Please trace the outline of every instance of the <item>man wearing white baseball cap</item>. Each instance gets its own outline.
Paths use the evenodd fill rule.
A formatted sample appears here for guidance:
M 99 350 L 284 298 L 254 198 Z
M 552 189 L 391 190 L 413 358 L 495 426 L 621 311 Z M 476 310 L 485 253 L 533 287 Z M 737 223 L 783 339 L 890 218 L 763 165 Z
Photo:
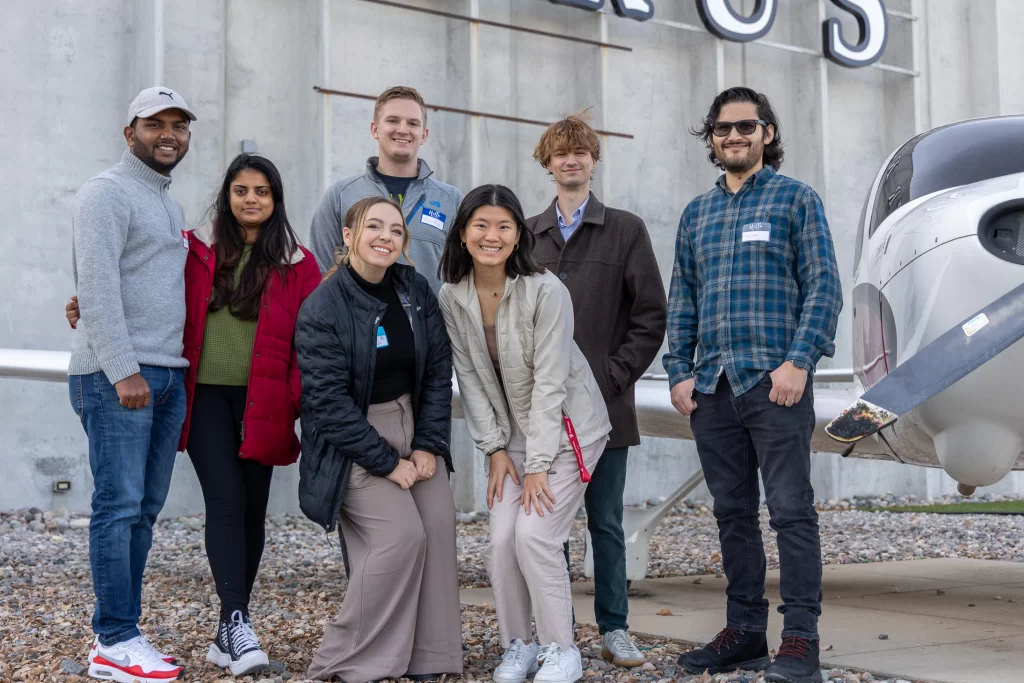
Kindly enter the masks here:
M 139 629 L 143 575 L 152 540 L 152 527 L 167 497 L 185 410 L 183 335 L 185 316 L 184 266 L 188 250 L 182 206 L 168 193 L 171 172 L 188 151 L 194 114 L 180 95 L 165 86 L 142 90 L 129 107 L 123 134 L 128 147 L 119 163 L 84 183 L 77 195 L 73 223 L 73 266 L 81 317 L 73 342 L 69 374 L 70 401 L 86 432 L 95 487 L 90 524 L 90 560 L 96 601 L 92 624 L 96 637 L 89 655 L 90 677 L 123 682 L 155 683 L 180 678 L 183 669 L 153 647 Z

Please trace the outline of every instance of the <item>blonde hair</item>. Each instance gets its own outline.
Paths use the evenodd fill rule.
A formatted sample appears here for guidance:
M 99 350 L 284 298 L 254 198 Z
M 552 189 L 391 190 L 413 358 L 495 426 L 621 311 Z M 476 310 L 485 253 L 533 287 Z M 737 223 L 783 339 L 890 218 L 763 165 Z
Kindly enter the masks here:
M 600 138 L 588 122 L 591 117 L 587 108 L 565 118 L 550 125 L 542 135 L 536 147 L 533 157 L 545 168 L 549 165 L 552 156 L 559 151 L 566 151 L 570 152 L 580 149 L 585 149 L 590 153 L 595 163 L 600 159 Z
M 382 109 L 389 101 L 399 99 L 405 99 L 414 101 L 419 105 L 423 114 L 423 124 L 426 128 L 427 118 L 427 113 L 425 103 L 421 96 L 415 88 L 404 86 L 394 86 L 387 89 L 377 98 L 374 109 L 374 121 L 378 121 Z
M 365 222 L 370 209 L 379 204 L 387 204 L 395 208 L 399 214 L 403 230 L 403 236 L 402 255 L 410 265 L 415 265 L 408 254 L 409 236 L 409 231 L 400 205 L 392 199 L 379 196 L 368 196 L 359 200 L 350 207 L 345 217 L 344 226 L 352 230 L 351 243 L 356 244 L 365 226 Z M 324 275 L 322 280 L 326 280 L 337 271 L 341 264 L 350 265 L 353 251 L 342 244 L 336 247 L 334 251 L 334 264 Z

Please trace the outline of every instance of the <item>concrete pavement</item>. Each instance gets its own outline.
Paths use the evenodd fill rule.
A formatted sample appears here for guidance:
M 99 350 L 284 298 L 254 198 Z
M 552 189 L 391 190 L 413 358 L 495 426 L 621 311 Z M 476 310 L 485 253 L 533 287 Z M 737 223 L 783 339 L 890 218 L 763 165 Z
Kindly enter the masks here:
M 1020 680 L 1024 668 L 1024 564 L 966 559 L 937 559 L 932 560 L 825 566 L 824 571 L 824 598 L 821 634 L 822 661 L 837 667 L 851 667 L 910 678 L 957 683 L 987 683 Z M 725 578 L 693 576 L 632 582 L 639 595 L 630 600 L 630 626 L 633 631 L 698 643 L 711 639 L 724 624 Z M 769 645 L 775 649 L 779 646 L 782 616 L 773 609 L 779 604 L 778 571 L 768 572 L 767 592 L 770 603 Z M 573 585 L 575 612 L 580 621 L 593 622 L 592 583 L 577 583 Z M 490 588 L 462 590 L 462 602 L 469 604 L 493 603 Z M 658 615 L 667 608 L 672 615 Z

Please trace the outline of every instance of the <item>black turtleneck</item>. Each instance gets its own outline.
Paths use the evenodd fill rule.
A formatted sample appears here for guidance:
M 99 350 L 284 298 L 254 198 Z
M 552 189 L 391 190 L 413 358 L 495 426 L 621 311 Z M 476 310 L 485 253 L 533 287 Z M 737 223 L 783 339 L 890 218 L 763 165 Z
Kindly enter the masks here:
M 350 267 L 350 272 L 355 282 L 370 296 L 387 305 L 387 309 L 378 324 L 376 361 L 370 403 L 375 404 L 391 401 L 413 391 L 415 379 L 415 350 L 413 333 L 406 313 L 396 292 L 391 272 L 387 271 L 380 283 L 371 283 L 362 278 Z

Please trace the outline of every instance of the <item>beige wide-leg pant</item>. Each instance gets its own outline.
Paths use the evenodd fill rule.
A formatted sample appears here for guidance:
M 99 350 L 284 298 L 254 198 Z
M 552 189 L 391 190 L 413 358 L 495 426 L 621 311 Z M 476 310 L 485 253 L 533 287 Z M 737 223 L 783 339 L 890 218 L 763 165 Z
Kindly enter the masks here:
M 347 545 L 351 570 L 346 596 L 337 617 L 326 625 L 322 645 L 315 653 L 306 675 L 311 679 L 326 680 L 335 675 L 348 683 L 363 683 L 377 679 L 398 678 L 405 674 L 461 673 L 463 668 L 462 636 L 457 564 L 455 507 L 444 461 L 438 456 L 434 477 L 405 490 L 385 478 L 373 476 L 357 465 L 353 465 L 340 516 L 340 524 Z M 414 426 L 410 398 L 405 396 L 395 401 L 370 406 L 367 419 L 383 438 L 404 457 L 410 457 Z
M 489 517 L 489 545 L 484 558 L 492 586 L 502 646 L 507 649 L 513 639 L 531 640 L 531 604 L 540 645 L 555 643 L 567 650 L 573 645 L 572 608 L 569 576 L 562 547 L 569 536 L 574 518 L 583 500 L 586 484 L 582 483 L 574 452 L 558 454 L 548 473 L 548 486 L 555 499 L 554 512 L 544 511 L 543 518 L 532 508 L 528 516 L 522 505 L 522 485 L 518 486 L 508 476 L 503 483 L 502 501 L 494 500 Z M 512 460 L 521 483 L 525 483 L 525 437 L 515 428 L 507 452 Z M 584 462 L 589 472 L 593 472 L 607 442 L 606 437 L 582 449 Z

